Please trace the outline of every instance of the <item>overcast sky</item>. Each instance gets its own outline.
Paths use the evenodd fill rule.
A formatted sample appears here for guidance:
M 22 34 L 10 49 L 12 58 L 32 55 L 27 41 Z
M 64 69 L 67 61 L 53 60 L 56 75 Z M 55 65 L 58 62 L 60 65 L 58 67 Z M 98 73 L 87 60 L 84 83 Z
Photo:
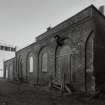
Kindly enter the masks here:
M 48 26 L 52 26 L 52 27 L 67 19 L 80 11 L 86 7 L 92 4 L 94 4 L 97 8 L 101 5 L 103 5 L 105 4 L 105 0 L 0 0 L 0 41 L 4 41 L 4 42 L 18 46 L 20 48 L 21 48 L 34 42 L 36 36 L 37 36 L 46 31 L 46 29 Z

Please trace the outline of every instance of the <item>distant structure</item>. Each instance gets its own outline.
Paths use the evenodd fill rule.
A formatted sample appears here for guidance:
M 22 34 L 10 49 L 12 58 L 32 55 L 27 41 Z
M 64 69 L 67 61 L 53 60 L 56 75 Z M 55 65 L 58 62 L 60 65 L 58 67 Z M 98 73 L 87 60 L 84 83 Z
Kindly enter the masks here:
M 0 43 L 0 50 L 6 51 L 10 51 L 13 52 L 11 51 L 15 52 L 16 51 L 16 47 L 14 47 L 11 45 L 1 42 Z
M 0 41 L 0 76 L 2 79 L 3 75 L 3 63 L 5 59 L 6 61 L 9 57 L 10 60 L 10 58 L 15 56 L 16 48 L 17 47 L 9 44 L 6 43 L 8 42 Z

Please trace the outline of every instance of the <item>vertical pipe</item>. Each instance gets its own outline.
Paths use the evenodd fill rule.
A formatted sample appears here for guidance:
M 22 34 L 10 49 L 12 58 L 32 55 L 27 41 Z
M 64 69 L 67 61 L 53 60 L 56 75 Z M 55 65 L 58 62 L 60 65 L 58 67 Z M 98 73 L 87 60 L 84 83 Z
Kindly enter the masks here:
M 39 51 L 37 58 L 37 86 L 39 83 L 39 57 L 40 53 Z
M 87 42 L 86 40 L 85 49 L 85 92 L 87 92 L 87 85 L 86 87 L 87 81 L 87 77 L 86 73 L 87 65 L 87 59 L 86 50 L 87 46 Z

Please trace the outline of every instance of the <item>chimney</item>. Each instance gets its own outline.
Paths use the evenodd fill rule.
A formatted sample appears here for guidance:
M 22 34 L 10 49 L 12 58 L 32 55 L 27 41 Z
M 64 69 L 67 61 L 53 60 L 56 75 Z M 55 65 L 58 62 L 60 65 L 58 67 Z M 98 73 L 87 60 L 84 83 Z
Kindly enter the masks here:
M 51 30 L 51 29 L 50 25 L 47 29 L 47 31 Z
M 104 5 L 103 5 L 99 7 L 99 10 L 104 16 L 105 14 L 104 8 L 105 9 Z

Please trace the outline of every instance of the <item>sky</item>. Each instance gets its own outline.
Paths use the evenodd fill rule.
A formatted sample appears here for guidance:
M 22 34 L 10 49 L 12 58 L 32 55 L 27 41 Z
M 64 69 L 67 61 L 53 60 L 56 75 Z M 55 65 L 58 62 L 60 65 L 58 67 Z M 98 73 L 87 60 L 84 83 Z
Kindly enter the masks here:
M 105 0 L 0 0 L 0 41 L 14 45 L 16 45 L 19 49 L 24 47 L 34 42 L 35 41 L 35 37 L 45 32 L 48 26 L 49 28 L 49 26 L 53 27 L 58 24 L 74 15 L 83 9 L 92 4 L 93 4 L 98 8 L 100 6 L 105 4 Z

